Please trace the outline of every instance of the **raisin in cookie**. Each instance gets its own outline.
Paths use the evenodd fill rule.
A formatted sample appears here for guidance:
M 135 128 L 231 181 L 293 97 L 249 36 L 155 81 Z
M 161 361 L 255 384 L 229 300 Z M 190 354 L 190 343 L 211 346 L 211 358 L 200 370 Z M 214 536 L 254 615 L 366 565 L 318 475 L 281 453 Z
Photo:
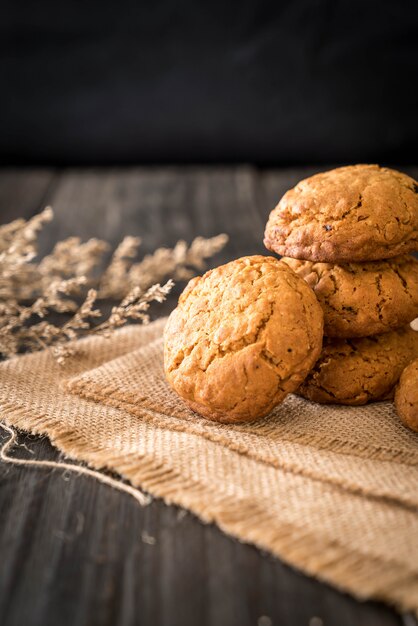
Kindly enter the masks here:
M 418 249 L 418 183 L 405 174 L 375 165 L 356 165 L 336 169 L 315 175 L 300 182 L 294 188 L 287 192 L 270 215 L 266 228 L 264 243 L 268 249 L 282 255 L 306 260 L 335 263 L 358 262 L 390 258 Z
M 353 263 L 338 265 L 299 260 L 286 257 L 281 259 L 309 284 L 314 291 L 324 311 L 324 334 L 329 337 L 347 338 L 354 337 L 364 337 L 387 332 L 405 325 L 418 317 L 418 260 L 409 254 L 388 260 L 364 263 Z
M 251 421 L 266 415 L 291 392 L 299 386 L 319 356 L 322 344 L 323 326 L 323 311 L 310 287 L 285 264 L 272 257 L 251 256 L 241 258 L 214 269 L 190 281 L 180 298 L 177 308 L 170 315 L 164 333 L 164 366 L 168 382 L 193 410 L 209 419 L 224 422 Z
M 404 424 L 411 429 L 418 432 L 418 359 L 407 366 L 401 376 L 395 395 L 395 404 L 397 412 Z
M 391 393 L 403 370 L 410 362 L 418 357 L 418 333 L 409 326 L 385 334 L 366 338 L 339 340 L 325 339 L 321 355 L 311 372 L 299 388 L 298 393 L 309 400 L 324 404 L 362 405 L 368 402 L 386 399 Z

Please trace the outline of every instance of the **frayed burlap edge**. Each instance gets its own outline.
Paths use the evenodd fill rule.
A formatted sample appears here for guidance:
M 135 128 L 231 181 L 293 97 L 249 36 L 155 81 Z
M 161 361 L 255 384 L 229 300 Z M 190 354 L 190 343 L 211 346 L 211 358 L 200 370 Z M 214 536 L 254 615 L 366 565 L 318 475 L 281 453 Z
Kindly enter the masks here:
M 137 417 L 143 419 L 154 426 L 168 430 L 193 434 L 204 438 L 213 443 L 220 444 L 233 451 L 251 458 L 260 463 L 297 474 L 313 480 L 334 485 L 356 495 L 362 495 L 374 500 L 380 500 L 397 504 L 412 509 L 417 509 L 417 501 L 408 497 L 408 495 L 401 493 L 396 496 L 387 494 L 382 490 L 372 492 L 357 485 L 349 477 L 344 479 L 333 476 L 322 477 L 308 467 L 300 466 L 296 467 L 282 459 L 272 455 L 267 459 L 258 453 L 254 447 L 243 444 L 239 439 L 233 440 L 225 437 L 218 431 L 200 427 L 193 423 L 169 416 L 140 404 L 139 405 L 127 402 L 124 395 L 122 399 L 117 392 L 113 394 L 110 390 L 105 394 L 100 394 L 92 391 L 89 387 L 78 384 L 77 380 L 71 380 L 64 385 L 68 391 L 86 400 L 98 403 L 103 403 L 119 410 L 126 411 Z M 364 455 L 368 460 L 381 461 L 391 461 L 395 460 L 399 463 L 404 463 L 403 456 L 409 457 L 408 453 L 404 455 L 399 451 L 393 451 L 393 456 L 381 455 Z M 306 446 L 313 445 L 312 436 L 303 436 L 288 440 L 285 436 L 282 440 L 289 444 L 296 443 Z M 314 447 L 325 452 L 340 453 L 339 447 L 320 445 L 316 442 Z M 254 436 L 266 437 L 266 434 L 252 432 Z M 352 452 L 352 448 L 348 448 L 343 451 L 347 455 Z M 352 447 L 357 449 L 356 444 Z
M 418 575 L 398 562 L 367 556 L 322 537 L 317 536 L 294 524 L 282 523 L 265 510 L 244 498 L 233 498 L 206 484 L 184 478 L 170 466 L 158 464 L 150 457 L 126 453 L 118 455 L 107 449 L 94 449 L 76 431 L 63 428 L 57 421 L 47 418 L 40 420 L 25 410 L 9 405 L 2 405 L 2 417 L 7 425 L 41 435 L 47 435 L 53 444 L 68 457 L 83 461 L 94 468 L 116 471 L 135 486 L 139 486 L 169 504 L 175 504 L 191 510 L 205 523 L 214 522 L 225 532 L 245 542 L 253 543 L 260 548 L 268 550 L 286 562 L 341 589 L 350 592 L 359 599 L 374 599 L 384 601 L 404 611 L 414 611 L 418 617 Z

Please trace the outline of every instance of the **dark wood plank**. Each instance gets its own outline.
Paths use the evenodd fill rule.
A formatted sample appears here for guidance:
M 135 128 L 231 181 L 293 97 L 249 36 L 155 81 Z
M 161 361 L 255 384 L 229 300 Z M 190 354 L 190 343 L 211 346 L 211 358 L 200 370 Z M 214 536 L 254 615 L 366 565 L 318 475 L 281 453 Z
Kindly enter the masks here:
M 212 525 L 202 525 L 193 515 L 155 501 L 149 507 L 141 508 L 128 496 L 111 490 L 84 477 L 48 471 L 0 467 L 1 484 L 0 537 L 0 621 L 2 625 L 111 624 L 158 624 L 173 626 L 201 624 L 205 626 L 231 625 L 248 626 L 256 624 L 261 616 L 268 616 L 273 624 L 290 625 L 309 624 L 313 617 L 320 618 L 324 624 L 392 626 L 401 622 L 392 611 L 376 603 L 359 604 L 350 597 L 299 573 L 269 555 L 229 538 Z M 35 452 L 37 458 L 57 458 L 47 441 L 25 438 L 26 445 Z M 15 454 L 32 458 L 25 448 Z
M 0 223 L 6 223 L 18 217 L 23 217 L 27 218 L 44 208 L 48 201 L 48 195 L 51 190 L 55 179 L 55 175 L 52 169 L 11 169 L 6 169 L 0 170 Z
M 275 558 L 225 536 L 213 525 L 204 526 L 192 515 L 158 501 L 143 509 L 128 497 L 84 477 L 0 464 L 0 624 L 4 626 L 131 625 L 194 626 L 246 626 L 271 623 L 285 626 L 314 625 L 312 618 L 320 618 L 325 625 L 399 626 L 403 621 L 393 610 L 376 603 L 360 603 L 322 583 L 298 573 Z M 161 245 L 173 245 L 178 238 L 189 240 L 200 234 L 210 236 L 225 231 L 232 237 L 226 249 L 212 264 L 245 254 L 263 252 L 262 239 L 265 217 L 278 196 L 307 171 L 259 173 L 250 167 L 240 168 L 139 168 L 103 170 L 73 170 L 59 173 L 43 190 L 56 213 L 55 223 L 46 229 L 42 247 L 47 250 L 55 239 L 77 234 L 84 238 L 98 235 L 115 244 L 126 234 L 142 235 L 144 254 Z M 21 435 L 21 440 L 37 457 L 56 458 L 60 457 L 47 440 Z M 39 194 L 35 207 L 32 190 L 25 200 L 21 185 L 15 204 L 35 211 L 46 197 Z M 13 203 L 12 186 L 2 195 L 0 175 L 0 196 Z M 16 455 L 33 457 L 24 447 L 15 451 Z
M 267 170 L 261 171 L 258 179 L 259 191 L 259 204 L 264 222 L 266 222 L 270 212 L 277 204 L 286 191 L 293 187 L 302 179 L 330 168 L 325 167 L 321 168 L 316 166 L 301 168 L 286 168 L 280 171 L 274 170 Z
M 61 174 L 59 183 L 48 199 L 55 212 L 55 220 L 46 230 L 46 236 L 42 241 L 46 250 L 51 241 L 74 235 L 84 238 L 95 237 L 103 238 L 115 246 L 126 234 L 142 236 L 142 253 L 151 252 L 160 246 L 172 246 L 180 239 L 190 240 L 199 235 L 209 237 L 224 231 L 232 236 L 229 245 L 220 258 L 224 260 L 244 254 L 262 253 L 264 249 L 262 242 L 263 222 L 256 207 L 256 174 L 252 168 L 204 168 L 192 167 L 184 168 L 168 167 L 164 168 L 139 168 L 103 170 L 70 170 Z

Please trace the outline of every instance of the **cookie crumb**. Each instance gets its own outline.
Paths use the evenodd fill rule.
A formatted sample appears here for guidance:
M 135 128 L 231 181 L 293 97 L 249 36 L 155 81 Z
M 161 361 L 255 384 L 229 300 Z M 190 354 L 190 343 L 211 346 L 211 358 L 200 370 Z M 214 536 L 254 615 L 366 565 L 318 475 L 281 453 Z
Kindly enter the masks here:
M 187 515 L 187 511 L 184 509 L 179 509 L 176 516 L 177 521 L 182 521 L 186 516 Z
M 141 536 L 141 538 L 142 542 L 148 545 L 155 545 L 156 543 L 156 538 L 148 534 L 147 531 L 142 531 Z

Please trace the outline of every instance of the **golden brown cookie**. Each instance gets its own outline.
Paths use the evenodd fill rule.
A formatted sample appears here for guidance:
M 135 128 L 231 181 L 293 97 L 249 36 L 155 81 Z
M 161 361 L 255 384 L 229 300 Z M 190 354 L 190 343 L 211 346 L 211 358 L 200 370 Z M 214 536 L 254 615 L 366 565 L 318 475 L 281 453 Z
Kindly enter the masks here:
M 418 359 L 407 366 L 401 376 L 395 395 L 395 405 L 399 416 L 404 424 L 411 429 L 418 432 Z
M 251 256 L 241 258 L 214 269 L 202 276 L 191 280 L 182 294 L 177 307 L 170 315 L 164 333 L 164 365 L 168 382 L 193 410 L 209 419 L 224 422 L 251 421 L 266 415 L 291 392 L 298 387 L 317 359 L 321 349 L 323 329 L 323 314 L 317 299 L 308 285 L 285 264 L 272 257 Z
M 418 357 L 418 333 L 409 326 L 385 334 L 366 338 L 339 340 L 325 339 L 320 357 L 311 372 L 298 390 L 298 394 L 310 400 L 324 404 L 360 405 L 387 398 L 396 384 L 404 368 L 413 360 Z
M 418 316 L 418 260 L 409 254 L 388 260 L 363 263 L 352 263 L 341 265 L 311 262 L 284 257 L 282 260 L 304 279 L 314 291 L 324 311 L 324 334 L 329 337 L 350 338 L 381 334 L 408 324 Z
M 390 258 L 418 249 L 418 183 L 405 174 L 375 165 L 356 165 L 336 169 L 315 175 L 300 182 L 294 188 L 287 192 L 270 215 L 266 228 L 264 242 L 267 248 L 281 255 L 307 260 L 334 263 L 360 262 Z

